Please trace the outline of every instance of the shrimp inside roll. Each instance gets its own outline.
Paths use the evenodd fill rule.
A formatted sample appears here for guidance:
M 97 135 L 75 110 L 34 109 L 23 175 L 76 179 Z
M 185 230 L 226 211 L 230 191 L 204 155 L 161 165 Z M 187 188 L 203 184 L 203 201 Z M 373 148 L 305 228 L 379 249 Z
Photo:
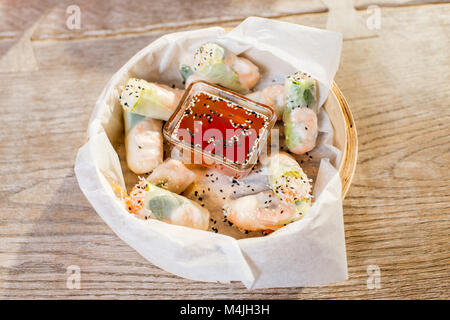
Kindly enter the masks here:
M 157 186 L 178 194 L 182 193 L 195 179 L 195 173 L 188 169 L 181 161 L 174 159 L 168 159 L 154 170 L 148 178 L 151 183 Z
M 237 227 L 244 230 L 255 231 L 261 230 L 265 231 L 278 229 L 289 223 L 301 218 L 302 214 L 298 212 L 295 204 L 284 202 L 278 199 L 274 193 L 275 192 L 268 190 L 252 195 L 245 196 L 240 198 L 229 201 L 225 204 L 223 210 L 227 220 L 231 222 Z
M 185 82 L 187 88 L 192 81 L 203 80 L 212 83 L 218 84 L 226 88 L 242 93 L 246 93 L 256 85 L 260 78 L 259 68 L 249 60 L 245 58 L 236 56 L 234 53 L 215 43 L 209 42 L 199 47 L 194 56 L 194 60 L 192 65 L 181 65 L 180 72 Z
M 208 228 L 210 215 L 209 211 L 193 201 L 164 189 L 158 187 L 150 183 L 145 179 L 141 179 L 140 183 L 135 186 L 129 196 L 125 200 L 128 211 L 143 219 L 154 219 L 177 225 L 204 230 Z

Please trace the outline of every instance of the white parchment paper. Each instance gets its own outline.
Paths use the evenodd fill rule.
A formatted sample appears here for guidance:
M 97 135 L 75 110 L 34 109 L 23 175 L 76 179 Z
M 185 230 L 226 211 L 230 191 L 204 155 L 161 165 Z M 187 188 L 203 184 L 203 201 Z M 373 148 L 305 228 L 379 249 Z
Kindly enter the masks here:
M 325 101 L 339 63 L 342 39 L 337 33 L 260 18 L 250 17 L 229 33 L 217 27 L 171 34 L 161 37 L 137 53 L 113 76 L 99 97 L 89 123 L 87 143 L 80 148 L 76 159 L 75 172 L 81 189 L 96 211 L 118 236 L 151 262 L 169 272 L 188 279 L 204 281 L 242 281 L 247 288 L 287 287 L 318 285 L 347 279 L 347 269 L 341 195 L 341 182 L 336 168 L 339 162 L 340 151 L 332 145 L 332 127 L 326 113 L 322 107 L 319 116 L 320 132 L 318 145 L 313 152 L 315 161 L 308 164 L 315 167 L 313 194 L 316 200 L 306 217 L 264 237 L 253 237 L 238 240 L 230 235 L 192 229 L 168 224 L 155 220 L 141 220 L 128 213 L 118 196 L 118 189 L 125 190 L 126 174 L 122 169 L 118 154 L 120 142 L 123 136 L 122 111 L 117 98 L 119 86 L 124 84 L 129 77 L 136 77 L 183 88 L 182 80 L 178 70 L 180 63 L 188 61 L 196 49 L 205 42 L 212 41 L 219 43 L 235 53 L 245 55 L 261 68 L 262 78 L 256 89 L 281 81 L 287 76 L 298 70 L 305 72 L 319 80 L 320 105 Z

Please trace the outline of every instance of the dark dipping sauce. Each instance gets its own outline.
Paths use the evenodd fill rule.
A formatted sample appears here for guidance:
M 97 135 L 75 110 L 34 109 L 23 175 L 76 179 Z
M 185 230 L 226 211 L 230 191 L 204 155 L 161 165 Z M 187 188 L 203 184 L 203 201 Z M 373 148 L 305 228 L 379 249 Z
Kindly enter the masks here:
M 192 98 L 188 106 L 176 125 L 172 134 L 172 138 L 195 147 L 200 148 L 205 152 L 215 157 L 219 157 L 226 161 L 241 165 L 247 164 L 253 153 L 257 151 L 258 143 L 263 132 L 269 124 L 270 119 L 265 115 L 249 109 L 245 107 L 206 92 L 198 92 Z

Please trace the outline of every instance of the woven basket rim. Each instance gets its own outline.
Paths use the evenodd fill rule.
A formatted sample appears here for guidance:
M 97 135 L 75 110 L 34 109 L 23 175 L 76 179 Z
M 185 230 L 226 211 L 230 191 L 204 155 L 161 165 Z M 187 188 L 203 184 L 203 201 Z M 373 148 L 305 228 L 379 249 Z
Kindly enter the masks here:
M 342 199 L 344 199 L 350 187 L 356 168 L 358 149 L 358 140 L 356 127 L 353 116 L 347 101 L 335 82 L 333 82 L 331 90 L 338 102 L 345 122 L 345 131 L 346 141 L 338 171 L 340 175 L 342 183 Z

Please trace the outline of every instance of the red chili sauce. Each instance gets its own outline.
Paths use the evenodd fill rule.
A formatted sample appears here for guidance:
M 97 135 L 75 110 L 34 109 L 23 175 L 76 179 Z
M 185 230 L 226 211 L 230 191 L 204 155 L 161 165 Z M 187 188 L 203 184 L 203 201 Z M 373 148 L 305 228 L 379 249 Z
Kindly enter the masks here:
M 264 129 L 266 129 L 270 120 L 267 116 L 227 100 L 205 92 L 198 92 L 191 100 L 189 105 L 178 122 L 172 134 L 173 138 L 201 149 L 205 152 L 209 154 L 240 165 L 247 164 L 253 153 L 257 151 L 258 143 Z

